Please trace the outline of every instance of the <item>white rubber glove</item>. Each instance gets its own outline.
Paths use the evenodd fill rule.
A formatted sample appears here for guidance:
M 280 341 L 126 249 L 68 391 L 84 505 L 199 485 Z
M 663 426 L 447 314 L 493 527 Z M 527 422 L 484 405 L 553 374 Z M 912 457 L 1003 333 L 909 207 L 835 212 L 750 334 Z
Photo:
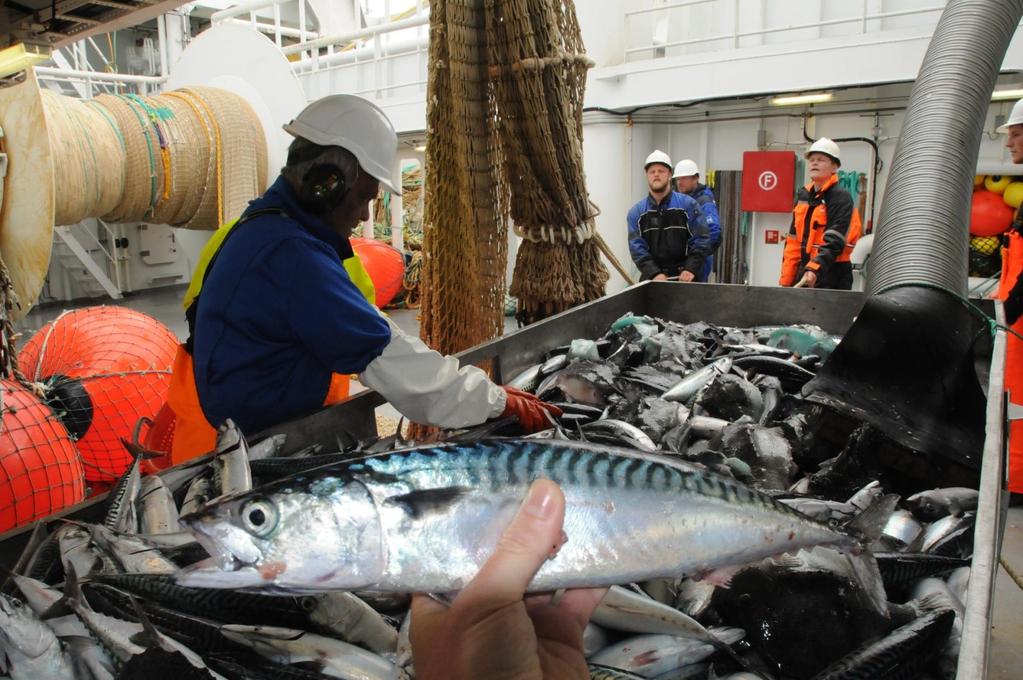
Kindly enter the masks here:
M 412 421 L 452 429 L 475 425 L 499 416 L 504 410 L 506 403 L 506 394 L 503 388 L 493 383 L 481 369 L 473 366 L 459 367 L 458 360 L 431 349 L 417 337 L 407 335 L 388 318 L 391 331 L 391 340 L 381 355 L 371 362 L 359 377 L 360 382 L 381 394 L 397 410 Z

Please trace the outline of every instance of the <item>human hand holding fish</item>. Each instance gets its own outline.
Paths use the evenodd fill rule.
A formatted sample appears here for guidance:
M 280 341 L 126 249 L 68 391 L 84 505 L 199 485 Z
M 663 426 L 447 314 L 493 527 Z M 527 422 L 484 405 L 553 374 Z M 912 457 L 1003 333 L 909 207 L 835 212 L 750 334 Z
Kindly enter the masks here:
M 549 594 L 525 596 L 526 589 L 541 566 L 561 545 L 566 500 L 560 488 L 548 479 L 534 482 L 517 514 L 503 534 L 493 554 L 448 607 L 424 595 L 416 595 L 412 604 L 411 643 L 417 678 L 423 680 L 495 677 L 581 679 L 590 678 L 583 652 L 583 629 L 606 592 L 605 588 L 569 590 L 555 603 Z

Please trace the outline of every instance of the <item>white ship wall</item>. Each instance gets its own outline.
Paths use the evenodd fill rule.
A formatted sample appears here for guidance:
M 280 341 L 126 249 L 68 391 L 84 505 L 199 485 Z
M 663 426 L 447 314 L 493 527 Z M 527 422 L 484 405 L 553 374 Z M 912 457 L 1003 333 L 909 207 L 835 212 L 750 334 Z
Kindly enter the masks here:
M 595 63 L 589 74 L 585 107 L 622 110 L 679 102 L 690 104 L 682 108 L 645 108 L 630 118 L 592 111 L 584 115 L 584 156 L 588 193 L 601 210 L 596 224 L 620 260 L 630 267 L 624 214 L 646 191 L 641 162 L 653 148 L 662 148 L 676 160 L 690 156 L 705 170 L 740 170 L 744 151 L 758 149 L 758 130 L 765 129 L 767 149 L 804 149 L 801 115 L 813 112 L 808 132 L 813 136 L 874 137 L 873 110 L 886 109 L 879 121 L 878 142 L 882 164 L 874 213 L 878 215 L 909 92 L 939 15 L 940 0 L 866 0 L 864 4 L 832 0 L 714 0 L 651 12 L 635 13 L 665 2 L 626 0 L 577 0 L 576 8 L 588 54 Z M 290 63 L 307 101 L 335 92 L 356 93 L 376 101 L 390 115 L 403 139 L 403 157 L 419 156 L 413 149 L 425 140 L 428 26 L 417 26 L 377 36 L 356 49 L 320 54 Z M 209 235 L 157 226 L 124 225 L 127 287 L 134 289 L 187 281 L 199 249 Z M 768 286 L 777 282 L 782 246 L 763 243 L 766 229 L 788 230 L 787 214 L 756 214 L 752 220 L 749 283 Z M 350 2 L 340 5 L 310 0 L 307 15 L 324 34 L 342 33 L 354 16 Z M 775 107 L 766 102 L 770 94 L 834 90 L 837 103 L 807 107 Z M 1001 137 L 990 132 L 982 140 L 978 165 L 982 172 L 1011 172 Z M 1018 30 L 1005 58 L 999 88 L 1023 86 L 1023 46 Z M 91 294 L 62 270 L 62 259 L 55 256 L 46 293 L 59 299 Z M 843 142 L 844 169 L 868 173 L 871 153 L 867 144 Z M 169 45 L 171 81 L 175 76 L 174 57 L 195 38 L 172 31 Z M 992 102 L 987 128 L 991 132 L 996 115 L 1007 115 L 1011 102 Z M 627 284 L 613 272 L 608 292 L 616 292 Z M 294 8 L 284 3 L 281 16 L 289 19 L 298 15 Z M 222 50 L 228 56 L 237 48 L 225 39 Z

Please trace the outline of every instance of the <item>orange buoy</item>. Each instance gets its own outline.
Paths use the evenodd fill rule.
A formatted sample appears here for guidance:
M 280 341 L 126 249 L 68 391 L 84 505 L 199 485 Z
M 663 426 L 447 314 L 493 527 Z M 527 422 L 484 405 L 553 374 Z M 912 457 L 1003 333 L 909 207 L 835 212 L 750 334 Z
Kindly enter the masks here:
M 82 501 L 85 496 L 85 477 L 82 463 L 67 430 L 51 409 L 43 403 L 30 391 L 14 381 L 0 378 L 0 393 L 2 397 L 2 430 L 0 434 L 0 533 L 44 517 Z
M 350 241 L 354 251 L 359 257 L 375 287 L 377 307 L 382 308 L 389 304 L 401 289 L 404 275 L 404 257 L 401 252 L 386 243 L 372 239 L 353 237 Z
M 142 416 L 151 419 L 165 402 L 178 339 L 162 323 L 140 312 L 122 307 L 96 306 L 66 312 L 35 334 L 26 344 L 19 357 L 20 367 L 28 379 L 43 386 L 46 401 L 61 419 L 74 440 L 81 455 L 87 480 L 101 482 L 115 480 L 131 464 L 131 457 L 121 443 L 121 438 L 131 438 L 136 424 Z
M 973 236 L 992 236 L 1000 234 L 1007 230 L 1011 224 L 1013 217 L 1013 210 L 1002 199 L 1002 195 L 982 190 L 973 192 L 970 217 L 969 233 Z

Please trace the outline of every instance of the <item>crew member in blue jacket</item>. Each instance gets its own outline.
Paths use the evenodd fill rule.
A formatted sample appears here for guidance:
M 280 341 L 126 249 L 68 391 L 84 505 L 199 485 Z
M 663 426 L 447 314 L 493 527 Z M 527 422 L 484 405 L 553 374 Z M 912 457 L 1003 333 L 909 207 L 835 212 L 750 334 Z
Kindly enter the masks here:
M 671 190 L 672 163 L 669 156 L 660 150 L 656 150 L 647 157 L 644 167 L 650 193 L 631 208 L 627 216 L 630 254 L 641 274 L 641 280 L 663 280 L 674 277 L 683 282 L 695 281 L 702 272 L 709 247 L 707 227 L 697 202 L 691 197 Z
M 704 282 L 708 281 L 714 265 L 714 255 L 721 244 L 721 230 L 719 214 L 713 191 L 707 185 L 700 183 L 700 172 L 696 163 L 690 159 L 685 159 L 678 162 L 672 177 L 676 181 L 677 191 L 696 200 L 707 226 L 710 242 L 709 249 L 702 272 L 697 277 L 697 281 Z
M 407 335 L 369 303 L 341 263 L 353 255 L 348 236 L 359 222 L 369 218 L 368 203 L 376 197 L 380 184 L 395 193 L 400 185 L 392 176 L 398 140 L 392 124 L 376 104 L 352 95 L 331 95 L 309 105 L 284 129 L 294 136 L 285 169 L 263 196 L 253 201 L 222 242 L 205 269 L 201 292 L 192 303 L 192 355 L 195 385 L 202 416 L 214 428 L 230 417 L 245 433 L 254 433 L 287 420 L 307 415 L 325 406 L 335 375 L 358 373 L 361 382 L 382 394 L 396 409 L 414 421 L 449 428 L 473 425 L 498 416 L 516 415 L 527 431 L 548 427 L 546 412 L 558 412 L 532 395 L 494 384 L 481 370 L 429 349 L 419 338 Z

